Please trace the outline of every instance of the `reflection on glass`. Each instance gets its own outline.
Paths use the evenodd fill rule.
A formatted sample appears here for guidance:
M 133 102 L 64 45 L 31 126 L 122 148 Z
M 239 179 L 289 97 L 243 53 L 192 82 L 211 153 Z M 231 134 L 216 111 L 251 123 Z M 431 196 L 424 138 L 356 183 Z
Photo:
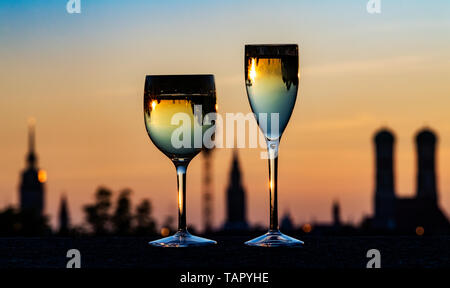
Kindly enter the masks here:
M 288 123 L 294 107 L 297 95 L 299 79 L 298 45 L 245 45 L 245 80 L 247 93 L 251 108 L 255 114 L 257 122 L 266 138 L 269 162 L 269 176 L 268 187 L 270 195 L 270 219 L 269 230 L 266 234 L 245 243 L 251 246 L 273 247 L 284 246 L 302 246 L 303 242 L 283 234 L 279 231 L 277 193 L 278 148 L 280 139 Z
M 215 84 L 213 75 L 157 75 L 146 77 L 144 100 L 144 115 L 147 132 L 154 145 L 161 151 L 174 163 L 177 173 L 178 199 L 178 230 L 175 235 L 148 243 L 160 247 L 176 247 L 203 246 L 217 243 L 214 241 L 192 235 L 188 232 L 186 222 L 186 171 L 189 163 L 203 148 L 203 134 L 211 129 L 215 129 L 213 125 L 203 123 L 211 123 L 211 119 L 205 119 L 212 116 L 207 114 L 215 112 L 216 102 Z M 201 137 L 200 143 L 196 142 L 196 131 L 200 131 Z

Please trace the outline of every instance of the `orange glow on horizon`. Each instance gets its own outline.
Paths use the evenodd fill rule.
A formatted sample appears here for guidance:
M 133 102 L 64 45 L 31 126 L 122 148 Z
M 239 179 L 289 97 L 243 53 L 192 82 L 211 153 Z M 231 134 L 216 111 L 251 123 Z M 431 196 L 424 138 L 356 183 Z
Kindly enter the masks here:
M 38 171 L 38 181 L 41 183 L 45 183 L 47 180 L 47 175 L 46 171 L 41 169 L 41 170 Z
M 312 231 L 312 227 L 311 224 L 304 224 L 302 228 L 302 230 L 306 233 L 310 233 Z
M 416 235 L 421 236 L 425 235 L 424 234 L 424 228 L 422 226 L 418 226 L 416 229 Z
M 170 231 L 167 227 L 163 227 L 160 232 L 161 234 L 161 236 L 166 237 L 169 235 Z

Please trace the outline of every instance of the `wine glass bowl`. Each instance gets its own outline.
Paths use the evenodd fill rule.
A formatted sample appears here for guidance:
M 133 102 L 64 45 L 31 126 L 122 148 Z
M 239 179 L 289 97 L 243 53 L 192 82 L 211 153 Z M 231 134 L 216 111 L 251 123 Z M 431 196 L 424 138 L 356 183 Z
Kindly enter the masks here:
M 175 235 L 150 242 L 151 246 L 166 247 L 179 247 L 202 246 L 216 244 L 215 241 L 191 235 L 187 230 L 186 219 L 186 172 L 190 161 L 204 149 L 203 136 L 206 131 L 216 128 L 211 121 L 206 121 L 210 114 L 216 112 L 216 96 L 214 75 L 146 75 L 144 98 L 144 117 L 146 129 L 153 144 L 171 160 L 175 166 L 177 173 L 178 201 L 178 230 Z
M 246 89 L 250 105 L 252 110 L 256 115 L 256 119 L 265 137 L 271 140 L 275 140 L 280 138 L 289 121 L 291 115 L 296 101 L 299 81 L 298 65 L 298 49 L 297 45 L 245 45 L 245 77 Z M 268 117 L 273 113 L 278 113 L 279 118 L 278 125 L 274 122 L 275 127 L 272 127 L 272 118 Z M 267 125 L 261 125 L 260 114 L 267 115 Z M 271 128 L 278 128 L 278 132 Z
M 278 151 L 280 139 L 290 119 L 296 101 L 299 81 L 298 45 L 294 44 L 286 45 L 245 45 L 245 79 L 246 89 L 250 105 L 259 126 L 266 139 L 268 153 L 269 169 L 270 217 L 269 230 L 266 234 L 246 242 L 245 245 L 262 247 L 303 246 L 304 242 L 280 233 L 278 222 L 278 201 L 277 197 L 278 171 Z

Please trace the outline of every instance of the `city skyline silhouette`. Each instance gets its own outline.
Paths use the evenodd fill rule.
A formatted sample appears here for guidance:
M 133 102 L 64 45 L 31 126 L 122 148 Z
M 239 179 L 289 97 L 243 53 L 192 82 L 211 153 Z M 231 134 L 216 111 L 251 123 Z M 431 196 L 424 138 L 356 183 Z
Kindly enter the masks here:
M 295 230 L 300 229 L 307 233 L 313 232 L 324 233 L 336 232 L 345 233 L 353 233 L 360 230 L 376 234 L 393 233 L 413 234 L 422 235 L 426 233 L 431 235 L 450 234 L 450 225 L 446 212 L 441 210 L 439 202 L 439 192 L 437 187 L 436 155 L 439 139 L 436 133 L 426 126 L 418 131 L 415 136 L 417 159 L 416 195 L 410 198 L 398 196 L 396 190 L 397 185 L 395 180 L 396 138 L 394 132 L 387 128 L 381 128 L 375 132 L 373 139 L 376 169 L 372 216 L 362 215 L 361 223 L 350 223 L 341 220 L 341 209 L 338 198 L 332 202 L 332 223 L 324 223 L 306 220 L 296 224 L 291 218 L 291 214 L 295 215 L 296 209 L 285 211 L 281 221 L 281 226 L 288 230 Z M 37 152 L 35 146 L 36 131 L 33 120 L 28 127 L 28 151 L 26 155 L 26 167 L 21 176 L 21 183 L 18 190 L 20 204 L 17 208 L 19 212 L 29 213 L 35 217 L 45 217 L 45 185 L 48 179 L 45 170 L 39 168 Z M 228 185 L 226 192 L 226 213 L 223 227 L 202 227 L 189 225 L 195 229 L 201 229 L 205 232 L 224 231 L 232 232 L 247 231 L 254 229 L 247 221 L 247 198 L 241 166 L 239 162 L 238 149 L 234 149 L 229 172 Z M 67 194 L 62 194 L 60 202 L 57 227 L 53 227 L 54 233 L 61 235 L 68 235 L 72 229 L 81 229 L 85 231 L 87 223 L 85 218 L 84 222 L 71 226 Z M 214 212 L 214 202 L 203 202 L 206 212 L 203 217 L 210 217 Z M 203 177 L 203 184 L 205 188 L 211 190 L 210 183 L 214 181 L 213 177 L 207 173 Z M 213 155 L 210 151 L 202 160 L 208 168 Z M 158 222 L 162 234 L 163 229 L 175 229 Z M 212 190 L 206 195 L 212 199 L 217 197 Z M 110 206 L 117 212 L 120 206 Z M 202 219 L 203 223 L 208 223 L 212 219 Z M 119 194 L 117 205 L 121 205 L 121 199 Z M 128 204 L 131 194 L 127 193 Z
M 450 136 L 449 96 L 450 47 L 448 22 L 449 1 L 436 0 L 434 6 L 419 0 L 385 3 L 380 16 L 367 13 L 364 1 L 329 1 L 326 6 L 308 1 L 288 1 L 276 4 L 263 0 L 258 3 L 238 2 L 129 1 L 125 4 L 118 1 L 84 1 L 81 15 L 70 15 L 59 1 L 6 1 L 0 1 L 0 63 L 0 137 L 0 211 L 10 204 L 19 205 L 19 173 L 25 168 L 23 158 L 27 150 L 26 119 L 32 114 L 37 120 L 36 148 L 39 154 L 39 166 L 47 172 L 45 211 L 51 216 L 52 227 L 56 227 L 62 193 L 66 195 L 72 224 L 82 223 L 84 216 L 82 208 L 92 197 L 99 186 L 108 186 L 113 192 L 132 187 L 134 205 L 146 198 L 152 199 L 154 216 L 161 223 L 176 210 L 176 190 L 171 163 L 152 145 L 145 132 L 142 110 L 143 78 L 148 74 L 213 73 L 216 79 L 219 112 L 251 112 L 244 86 L 244 45 L 263 43 L 297 43 L 299 47 L 300 82 L 297 102 L 280 147 L 279 207 L 280 217 L 289 211 L 294 224 L 333 222 L 330 210 L 333 200 L 339 199 L 342 222 L 359 223 L 364 216 L 373 214 L 374 164 L 372 133 L 382 126 L 394 128 L 397 136 L 396 173 L 396 192 L 399 197 L 414 197 L 416 188 L 416 155 L 412 137 L 419 127 L 429 126 L 440 133 L 437 163 L 439 202 L 446 214 L 450 209 Z M 247 196 L 247 221 L 252 225 L 267 224 L 267 163 L 259 157 L 260 149 L 241 149 L 239 153 Z M 212 227 L 221 227 L 225 221 L 227 176 L 232 150 L 216 149 L 212 163 L 214 194 Z M 203 225 L 202 174 L 203 162 L 200 156 L 191 162 L 188 174 L 188 220 L 200 230 Z

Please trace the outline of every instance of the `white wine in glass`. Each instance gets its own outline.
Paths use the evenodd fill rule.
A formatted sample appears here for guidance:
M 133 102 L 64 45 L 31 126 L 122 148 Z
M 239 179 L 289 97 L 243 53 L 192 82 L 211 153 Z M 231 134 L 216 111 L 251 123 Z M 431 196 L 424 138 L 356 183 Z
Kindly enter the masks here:
M 245 243 L 251 246 L 271 247 L 290 246 L 303 246 L 303 242 L 280 232 L 278 221 L 277 179 L 278 175 L 278 151 L 280 139 L 289 121 L 296 101 L 299 82 L 299 72 L 298 45 L 294 44 L 287 45 L 245 45 L 245 80 L 247 93 L 251 108 L 254 113 L 259 126 L 266 138 L 269 162 L 269 178 L 268 185 L 270 197 L 270 218 L 269 231 L 265 234 Z
M 151 75 L 146 77 L 144 97 L 144 116 L 146 128 L 149 136 L 154 145 L 168 157 L 174 163 L 177 173 L 178 199 L 178 231 L 172 236 L 149 242 L 150 245 L 161 247 L 178 247 L 201 246 L 216 244 L 215 241 L 191 235 L 187 230 L 186 217 L 186 173 L 189 162 L 200 152 L 204 149 L 203 136 L 205 132 L 215 128 L 211 120 L 205 118 L 211 117 L 211 113 L 216 112 L 216 96 L 214 75 Z M 200 143 L 196 142 L 196 131 L 200 132 Z M 181 135 L 187 139 L 180 139 Z

